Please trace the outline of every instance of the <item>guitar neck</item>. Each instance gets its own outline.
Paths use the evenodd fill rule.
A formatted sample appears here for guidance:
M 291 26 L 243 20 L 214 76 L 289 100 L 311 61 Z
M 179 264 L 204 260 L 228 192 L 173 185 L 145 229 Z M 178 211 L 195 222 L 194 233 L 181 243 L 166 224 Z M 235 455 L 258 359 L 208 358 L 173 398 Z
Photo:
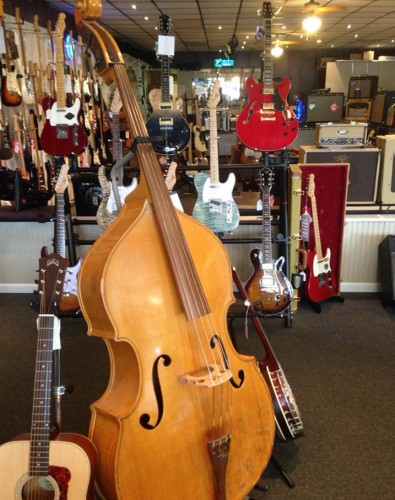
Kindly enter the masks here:
M 169 57 L 162 57 L 161 62 L 161 84 L 162 102 L 166 103 L 170 102 L 170 61 Z
M 262 242 L 262 249 L 263 263 L 267 264 L 272 263 L 272 247 L 271 224 L 271 219 L 270 196 L 270 189 L 265 187 L 262 193 L 262 227 L 263 231 Z
M 56 39 L 56 84 L 57 100 L 57 104 L 58 108 L 66 108 L 66 101 L 65 78 L 64 60 L 63 45 L 63 37 L 57 36 Z
M 218 149 L 218 145 L 217 122 L 217 115 L 216 108 L 210 108 L 209 112 L 210 134 L 210 177 L 212 183 L 219 183 L 219 172 Z
M 57 254 L 64 258 L 66 257 L 66 234 L 65 211 L 65 198 L 63 193 L 56 193 L 56 223 L 55 246 L 55 250 Z
M 264 94 L 269 94 L 273 92 L 273 71 L 272 56 L 271 52 L 272 48 L 272 24 L 271 17 L 265 19 L 264 53 L 264 69 L 263 73 L 264 91 L 263 89 Z
M 112 113 L 113 129 L 113 157 L 114 161 L 116 161 L 120 160 L 123 156 L 123 149 L 122 142 L 120 136 L 120 124 L 119 113 Z
M 38 333 L 37 356 L 35 370 L 34 391 L 32 417 L 30 450 L 29 465 L 29 476 L 48 476 L 49 472 L 50 421 L 52 381 L 53 341 L 55 316 L 52 314 L 40 314 L 38 320 Z
M 311 203 L 313 220 L 313 224 L 315 240 L 315 247 L 316 255 L 318 260 L 322 260 L 323 256 L 322 249 L 320 234 L 318 214 L 316 199 L 315 195 L 311 197 Z

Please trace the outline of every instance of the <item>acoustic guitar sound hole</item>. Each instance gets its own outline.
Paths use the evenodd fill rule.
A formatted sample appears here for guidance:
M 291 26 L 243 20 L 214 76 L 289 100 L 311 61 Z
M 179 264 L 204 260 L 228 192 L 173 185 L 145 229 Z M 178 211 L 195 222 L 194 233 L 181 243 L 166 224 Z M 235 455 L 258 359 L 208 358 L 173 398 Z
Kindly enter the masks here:
M 46 477 L 42 476 L 32 477 L 27 480 L 22 489 L 21 496 L 22 500 L 30 500 L 36 498 L 42 500 L 59 499 L 59 490 L 55 481 L 51 478 Z

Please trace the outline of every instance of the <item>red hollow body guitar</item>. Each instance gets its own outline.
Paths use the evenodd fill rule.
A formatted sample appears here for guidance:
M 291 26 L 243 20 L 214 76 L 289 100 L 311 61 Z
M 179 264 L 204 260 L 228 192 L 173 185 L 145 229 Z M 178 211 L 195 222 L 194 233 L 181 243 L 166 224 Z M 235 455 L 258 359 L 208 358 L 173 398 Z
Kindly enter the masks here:
M 76 99 L 71 107 L 66 107 L 65 75 L 64 71 L 63 48 L 63 35 L 65 28 L 65 14 L 60 12 L 56 29 L 56 38 L 57 42 L 56 59 L 57 101 L 50 97 L 44 99 L 42 105 L 44 111 L 46 115 L 46 121 L 41 136 L 41 144 L 44 151 L 49 154 L 58 156 L 63 155 L 80 154 L 85 150 L 87 143 L 87 138 L 84 130 L 79 121 L 79 116 L 81 108 L 80 99 Z
M 278 151 L 291 145 L 297 137 L 299 130 L 299 126 L 295 115 L 287 103 L 287 97 L 291 87 L 290 79 L 285 78 L 279 83 L 273 83 L 273 71 L 271 49 L 272 45 L 271 36 L 271 23 L 272 11 L 270 2 L 264 2 L 263 7 L 265 22 L 264 57 L 264 66 L 263 83 L 258 83 L 251 77 L 246 80 L 246 87 L 249 97 L 249 103 L 240 114 L 237 123 L 237 132 L 240 139 L 246 146 L 252 149 L 262 151 Z

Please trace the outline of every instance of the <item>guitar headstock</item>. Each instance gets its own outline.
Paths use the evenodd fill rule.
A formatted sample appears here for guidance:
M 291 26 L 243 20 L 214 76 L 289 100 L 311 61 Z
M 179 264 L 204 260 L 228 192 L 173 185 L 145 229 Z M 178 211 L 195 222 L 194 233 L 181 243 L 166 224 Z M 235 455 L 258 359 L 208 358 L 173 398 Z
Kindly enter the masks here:
M 23 19 L 21 18 L 20 9 L 21 8 L 17 7 L 15 9 L 15 18 L 16 24 L 21 25 L 23 24 Z
M 314 197 L 315 195 L 315 178 L 314 174 L 310 174 L 308 177 L 308 196 L 310 197 Z
M 63 297 L 64 280 L 68 263 L 68 260 L 55 253 L 53 253 L 39 259 L 39 290 L 38 290 L 40 298 L 40 314 L 54 314 L 55 310 L 55 305 L 61 301 Z
M 207 106 L 211 109 L 215 109 L 220 101 L 221 97 L 220 92 L 220 81 L 217 79 L 214 84 L 209 98 L 207 104 Z
M 173 27 L 172 25 L 172 21 L 170 17 L 166 15 L 161 15 L 159 18 L 159 30 L 161 34 L 161 35 L 166 36 L 169 34 Z
M 65 13 L 61 12 L 58 17 L 57 23 L 55 29 L 55 33 L 57 38 L 63 38 L 64 33 L 66 26 L 65 21 L 66 17 Z
M 68 177 L 69 165 L 65 163 L 66 164 L 63 164 L 59 172 L 57 181 L 54 189 L 56 194 L 63 194 L 67 188 L 69 182 Z
M 273 14 L 271 2 L 264 2 L 263 4 L 262 11 L 263 17 L 266 19 L 271 19 L 273 16 Z
M 40 32 L 39 19 L 38 15 L 34 15 L 33 23 L 34 31 L 36 32 Z
M 274 171 L 270 168 L 262 168 L 259 173 L 260 183 L 260 187 L 263 192 L 270 192 L 271 189 L 273 184 L 274 175 Z

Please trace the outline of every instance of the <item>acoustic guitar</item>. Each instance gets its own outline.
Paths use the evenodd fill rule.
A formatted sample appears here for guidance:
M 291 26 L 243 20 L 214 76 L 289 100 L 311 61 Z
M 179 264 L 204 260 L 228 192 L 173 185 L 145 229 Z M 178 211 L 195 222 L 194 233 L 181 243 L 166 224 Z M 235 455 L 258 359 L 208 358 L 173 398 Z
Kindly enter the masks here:
M 154 149 L 157 154 L 168 156 L 178 154 L 186 149 L 191 138 L 189 126 L 187 122 L 180 111 L 174 108 L 170 96 L 170 83 L 169 79 L 170 69 L 170 56 L 159 56 L 161 63 L 161 95 L 162 101 L 157 110 L 154 110 L 146 123 L 147 130 L 150 137 L 162 137 L 162 140 L 156 141 L 153 144 Z M 167 36 L 171 29 L 171 19 L 165 15 L 159 17 L 160 31 L 163 36 Z
M 272 20 L 272 8 L 270 2 L 263 2 L 263 10 L 265 35 L 264 40 L 264 62 L 263 83 L 257 83 L 251 76 L 247 80 L 245 86 L 249 96 L 249 102 L 239 115 L 236 126 L 239 139 L 249 148 L 260 151 L 275 151 L 283 149 L 292 144 L 298 135 L 299 127 L 295 114 L 289 106 L 287 100 L 291 85 L 290 80 L 286 77 L 279 83 L 273 83 L 272 46 Z
M 262 312 L 267 315 L 273 315 L 281 313 L 289 307 L 293 298 L 293 287 L 283 272 L 282 269 L 285 259 L 282 255 L 278 260 L 274 260 L 272 256 L 271 214 L 270 201 L 270 193 L 272 185 L 273 174 L 273 170 L 269 168 L 263 168 L 260 172 L 260 185 L 262 193 L 262 247 L 253 249 L 250 253 L 250 259 L 254 269 L 246 284 L 245 288 L 248 296 L 255 309 Z
M 311 201 L 312 215 L 315 243 L 315 250 L 308 250 L 307 255 L 307 266 L 306 273 L 307 287 L 305 287 L 306 293 L 309 299 L 313 302 L 319 303 L 337 294 L 336 289 L 334 276 L 331 269 L 331 251 L 329 247 L 326 250 L 325 257 L 323 254 L 320 231 L 318 212 L 315 191 L 315 178 L 314 174 L 310 174 L 308 178 L 308 195 Z
M 31 434 L 24 434 L 0 446 L 1 496 L 5 499 L 31 499 L 36 498 L 67 499 L 94 499 L 93 476 L 95 470 L 96 454 L 94 446 L 86 437 L 76 434 L 59 434 L 51 441 L 51 402 L 54 337 L 59 334 L 59 321 L 55 314 L 55 304 L 62 298 L 64 277 L 68 262 L 57 254 L 53 253 L 40 259 L 39 264 L 40 271 L 39 280 L 40 312 L 37 323 L 38 329 L 37 352 L 35 370 L 31 430 Z
M 198 196 L 197 200 L 193 209 L 193 217 L 202 222 L 212 230 L 217 233 L 234 230 L 238 225 L 240 217 L 238 208 L 233 199 L 232 194 L 236 179 L 234 173 L 230 173 L 226 182 L 222 184 L 219 179 L 218 140 L 216 107 L 220 99 L 220 95 L 219 91 L 220 81 L 216 79 L 208 104 L 210 116 L 210 176 L 204 173 L 199 173 L 194 176 L 194 181 Z
M 42 105 L 44 111 L 46 115 L 46 119 L 41 136 L 41 144 L 44 151 L 51 155 L 63 155 L 80 154 L 85 150 L 87 143 L 87 138 L 84 130 L 79 121 L 79 115 L 81 107 L 80 99 L 77 97 L 71 107 L 66 107 L 65 73 L 64 66 L 63 43 L 63 36 L 65 29 L 65 13 L 60 13 L 58 19 L 56 30 L 56 67 L 57 99 L 56 101 L 51 97 L 44 98 Z

